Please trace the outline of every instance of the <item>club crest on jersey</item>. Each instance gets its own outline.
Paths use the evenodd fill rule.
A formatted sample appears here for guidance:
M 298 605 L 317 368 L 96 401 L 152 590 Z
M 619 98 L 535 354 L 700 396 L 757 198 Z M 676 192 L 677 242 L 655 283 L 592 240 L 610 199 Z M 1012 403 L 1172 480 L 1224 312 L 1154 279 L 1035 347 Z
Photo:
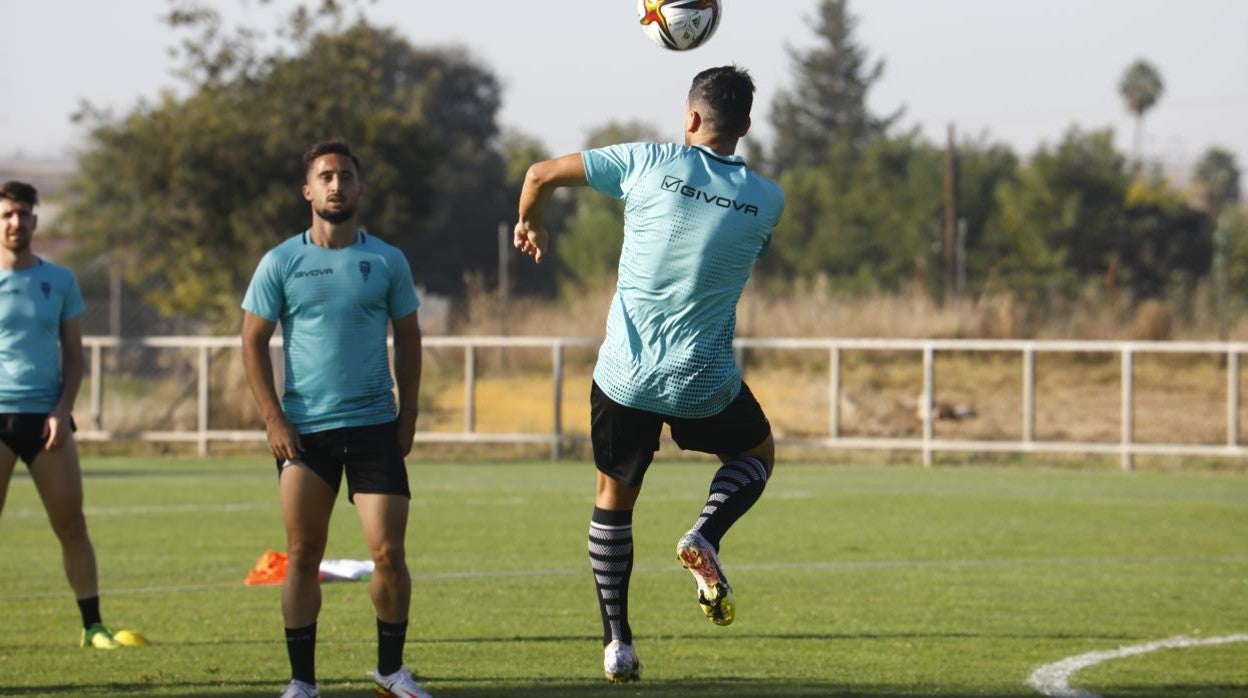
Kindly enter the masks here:
M 43 295 L 46 299 L 50 298 L 51 287 L 50 282 L 44 281 L 40 283 L 40 288 Z
M 367 282 L 371 273 L 371 264 L 368 260 L 360 261 L 358 267 L 364 281 Z
M 669 175 L 664 177 L 661 187 L 664 191 L 672 192 L 699 202 L 712 204 L 721 208 L 730 209 L 745 214 L 750 214 L 757 217 L 760 211 L 757 206 L 700 190 L 684 183 L 682 179 Z

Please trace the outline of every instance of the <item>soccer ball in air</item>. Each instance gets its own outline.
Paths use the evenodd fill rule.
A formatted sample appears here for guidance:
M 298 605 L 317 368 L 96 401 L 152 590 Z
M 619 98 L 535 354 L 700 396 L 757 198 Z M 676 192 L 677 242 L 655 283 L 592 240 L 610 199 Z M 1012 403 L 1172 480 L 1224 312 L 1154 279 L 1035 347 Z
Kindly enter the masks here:
M 706 42 L 714 33 L 719 23 L 721 11 L 719 0 L 638 0 L 638 12 L 643 29 L 648 37 L 657 44 L 668 49 L 682 51 L 695 48 Z

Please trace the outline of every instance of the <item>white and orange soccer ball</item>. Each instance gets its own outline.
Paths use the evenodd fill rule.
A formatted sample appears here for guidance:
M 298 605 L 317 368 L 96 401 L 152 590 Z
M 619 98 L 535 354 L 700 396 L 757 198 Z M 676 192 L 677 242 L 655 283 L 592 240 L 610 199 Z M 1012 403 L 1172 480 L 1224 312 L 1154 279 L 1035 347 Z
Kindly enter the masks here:
M 717 0 L 638 0 L 638 12 L 644 32 L 653 42 L 667 49 L 681 51 L 692 49 L 702 45 L 713 35 L 719 24 L 721 13 L 721 2 Z

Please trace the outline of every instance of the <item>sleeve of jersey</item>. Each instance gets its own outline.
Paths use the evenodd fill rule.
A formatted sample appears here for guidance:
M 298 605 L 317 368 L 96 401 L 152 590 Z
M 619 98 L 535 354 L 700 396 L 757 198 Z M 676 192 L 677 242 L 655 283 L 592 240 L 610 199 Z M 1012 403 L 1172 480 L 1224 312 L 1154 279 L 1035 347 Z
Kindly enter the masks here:
M 596 190 L 618 199 L 623 199 L 641 174 L 648 170 L 651 165 L 663 157 L 664 152 L 671 148 L 663 145 L 647 143 L 629 143 L 582 151 L 582 159 L 589 185 Z
M 86 310 L 83 297 L 79 286 L 73 273 L 69 271 L 68 276 L 68 286 L 65 296 L 65 301 L 62 307 L 61 318 L 61 323 L 84 314 Z
M 416 293 L 409 263 L 402 253 L 396 252 L 388 257 L 390 267 L 388 301 L 389 312 L 391 319 L 400 319 L 416 311 L 420 306 L 420 301 Z
M 280 262 L 271 251 L 263 257 L 258 265 L 242 302 L 242 309 L 275 324 L 279 321 L 284 305 L 283 285 L 281 275 Z
M 776 211 L 772 221 L 771 227 L 768 231 L 764 242 L 757 256 L 760 259 L 766 255 L 769 251 L 774 234 L 775 227 L 780 223 L 785 206 L 785 198 L 782 191 L 777 186 L 775 207 Z

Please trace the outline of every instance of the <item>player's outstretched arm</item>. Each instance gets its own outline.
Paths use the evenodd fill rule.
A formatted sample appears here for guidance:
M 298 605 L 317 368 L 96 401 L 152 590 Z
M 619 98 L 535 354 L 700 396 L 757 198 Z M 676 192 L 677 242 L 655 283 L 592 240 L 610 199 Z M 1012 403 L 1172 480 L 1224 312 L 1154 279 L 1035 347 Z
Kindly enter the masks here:
M 84 372 L 82 333 L 79 316 L 62 322 L 60 333 L 61 367 L 61 394 L 57 403 L 47 418 L 44 429 L 45 449 L 51 451 L 58 449 L 66 440 L 72 430 L 71 418 L 75 400 L 80 388 Z
M 276 324 L 245 310 L 242 333 L 242 353 L 246 377 L 250 388 L 265 422 L 267 438 L 270 451 L 275 458 L 286 460 L 297 460 L 302 449 L 298 433 L 282 411 L 274 383 L 272 362 L 269 352 L 269 346 Z
M 548 235 L 543 224 L 546 207 L 553 192 L 561 186 L 583 186 L 588 184 L 582 157 L 578 152 L 557 158 L 538 162 L 528 169 L 520 196 L 518 221 L 515 228 L 513 244 L 516 248 L 534 258 L 536 263 L 541 263 L 548 248 Z
M 398 435 L 400 446 L 404 456 L 410 452 L 415 432 L 415 427 L 419 412 L 418 399 L 422 367 L 422 338 L 417 312 L 414 311 L 408 315 L 392 321 L 394 337 L 395 372 L 399 396 L 399 411 L 397 419 Z

